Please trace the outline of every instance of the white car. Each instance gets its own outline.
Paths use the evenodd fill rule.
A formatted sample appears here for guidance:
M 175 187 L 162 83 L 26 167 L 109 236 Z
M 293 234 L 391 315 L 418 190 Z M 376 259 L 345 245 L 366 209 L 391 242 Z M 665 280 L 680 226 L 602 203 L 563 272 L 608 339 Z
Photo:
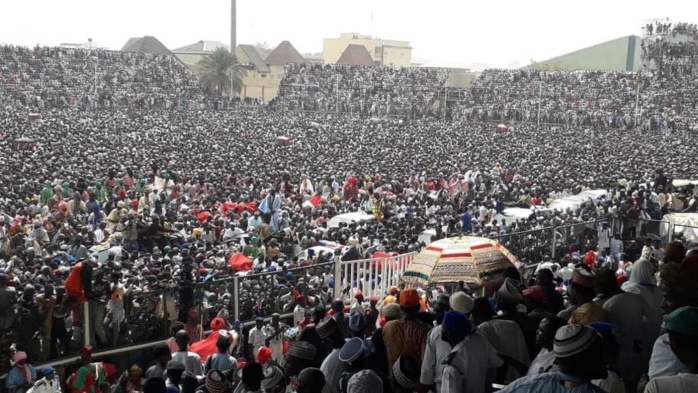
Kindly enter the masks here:
M 590 190 L 584 191 L 576 195 L 577 196 L 587 198 L 591 198 L 595 200 L 596 200 L 602 197 L 607 198 L 608 194 L 608 191 L 603 189 L 596 189 L 594 190 Z
M 551 210 L 556 211 L 560 211 L 565 212 L 568 208 L 574 211 L 580 209 L 587 204 L 592 202 L 593 198 L 574 195 L 576 196 L 569 196 L 554 200 L 548 207 Z
M 418 238 L 418 242 L 422 242 L 426 245 L 429 245 L 432 241 L 432 236 L 436 236 L 436 230 L 434 229 L 427 229 L 422 232 L 421 233 Z
M 418 237 L 418 242 L 422 242 L 426 245 L 428 245 L 433 242 L 432 241 L 432 236 L 436 236 L 436 231 L 434 228 L 430 228 L 421 232 L 419 236 Z M 442 232 L 444 233 L 448 233 L 448 225 L 444 225 L 443 227 L 442 225 Z
M 552 213 L 551 209 L 545 207 L 535 206 L 529 209 L 525 208 L 506 208 L 500 213 L 494 216 L 492 220 L 497 220 L 497 223 L 501 224 L 503 221 L 508 225 L 514 222 L 524 222 L 529 220 L 532 216 L 537 217 L 542 215 L 547 216 Z
M 376 218 L 372 215 L 359 211 L 360 212 L 355 212 L 340 214 L 333 217 L 327 222 L 327 228 L 335 228 L 339 227 L 339 224 L 342 223 L 350 224 L 352 222 L 360 223 L 366 221 L 372 221 Z
M 294 256 L 301 260 L 303 259 L 308 260 L 308 251 L 312 249 L 316 257 L 321 254 L 325 254 L 325 255 L 329 254 L 333 256 L 336 249 L 341 249 L 341 256 L 347 251 L 347 247 L 339 245 L 335 246 L 336 247 L 319 245 L 317 246 L 311 247 L 300 252 L 300 253 Z

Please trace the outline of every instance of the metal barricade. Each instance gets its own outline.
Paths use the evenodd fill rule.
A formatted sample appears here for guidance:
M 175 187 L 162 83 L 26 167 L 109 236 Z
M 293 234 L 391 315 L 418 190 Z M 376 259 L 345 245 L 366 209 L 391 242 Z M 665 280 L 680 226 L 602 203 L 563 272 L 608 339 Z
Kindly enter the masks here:
M 599 251 L 599 230 L 603 227 L 602 222 L 608 222 L 608 237 L 609 241 L 613 234 L 611 221 L 603 219 L 599 220 L 575 223 L 559 226 L 553 228 L 554 234 L 554 250 L 552 254 L 553 257 L 557 256 L 560 257 L 570 253 L 570 245 L 574 244 L 580 253 L 584 253 L 590 250 L 594 250 Z
M 119 337 L 119 343 L 137 344 L 167 337 L 166 330 L 168 329 L 165 316 L 168 308 L 174 306 L 165 304 L 167 300 L 162 289 L 157 291 L 140 291 L 126 292 L 124 298 L 124 315 L 125 319 L 123 324 L 120 328 Z
M 387 258 L 381 258 L 367 259 L 352 261 L 340 261 L 335 267 L 335 297 L 349 298 L 353 295 L 352 291 L 356 289 L 361 290 L 365 298 L 373 296 L 384 296 L 392 286 L 398 286 L 401 282 L 404 271 L 417 253 L 414 252 Z
M 230 317 L 235 315 L 235 283 L 237 276 L 224 279 L 194 284 L 194 307 L 198 308 L 200 322 L 204 330 L 208 329 L 212 320 L 216 317 L 220 315 L 226 316 L 226 320 L 233 319 Z
M 632 239 L 636 240 L 651 237 L 661 239 L 664 244 L 670 241 L 672 232 L 668 221 L 652 219 L 632 218 L 624 217 L 617 220 L 621 223 L 617 229 L 623 239 Z
M 662 226 L 662 229 L 669 233 L 670 240 L 677 240 L 682 242 L 687 249 L 692 249 L 698 247 L 698 227 L 689 225 L 675 223 L 671 224 L 667 221 L 666 224 Z
M 259 317 L 268 317 L 275 313 L 283 313 L 293 311 L 283 309 L 285 304 L 277 301 L 281 290 L 289 291 L 299 285 L 313 288 L 318 293 L 324 289 L 330 289 L 331 274 L 334 268 L 335 260 L 291 269 L 284 269 L 244 275 L 236 278 L 238 283 L 233 296 L 234 304 L 233 308 L 238 310 L 236 318 L 240 320 L 249 320 Z
M 539 229 L 492 236 L 490 238 L 496 240 L 505 247 L 523 263 L 527 265 L 537 263 L 553 255 L 553 249 L 554 229 L 553 227 Z

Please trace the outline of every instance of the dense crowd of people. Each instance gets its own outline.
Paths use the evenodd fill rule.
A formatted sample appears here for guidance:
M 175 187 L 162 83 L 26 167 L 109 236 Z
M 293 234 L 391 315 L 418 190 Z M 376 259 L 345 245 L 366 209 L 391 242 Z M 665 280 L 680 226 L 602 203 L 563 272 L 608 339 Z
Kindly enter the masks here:
M 289 64 L 277 98 L 271 103 L 274 108 L 306 111 L 341 112 L 378 117 L 394 116 L 414 119 L 445 118 L 451 121 L 478 122 L 530 123 L 589 128 L 600 130 L 640 128 L 661 134 L 698 129 L 698 120 L 696 116 L 695 75 L 698 43 L 692 25 L 656 26 L 671 33 L 645 36 L 642 40 L 642 69 L 639 73 L 629 72 L 510 70 L 485 70 L 469 88 L 451 88 L 446 102 L 449 74 L 447 70 L 430 68 L 401 68 L 366 66 L 306 64 Z
M 271 104 L 276 107 L 293 110 L 336 112 L 344 112 L 377 117 L 396 116 L 415 118 L 434 117 L 439 109 L 435 104 L 439 90 L 443 88 L 447 78 L 447 70 L 436 68 L 402 68 L 375 66 L 366 66 L 302 63 L 292 63 L 285 66 L 286 72 L 279 90 L 279 96 Z
M 698 293 L 698 249 L 688 250 L 676 240 L 663 247 L 645 247 L 637 260 L 615 269 L 598 255 L 575 264 L 542 266 L 527 280 L 516 268 L 508 269 L 500 285 L 486 289 L 487 296 L 478 296 L 462 282 L 450 294 L 439 287 L 429 294 L 421 289 L 393 287 L 384 295 L 366 299 L 358 289 L 349 301 L 335 300 L 325 305 L 323 298 L 296 292 L 293 320 L 284 321 L 275 313 L 267 323 L 260 316 L 249 331 L 218 316 L 211 321 L 211 332 L 205 339 L 200 324 L 176 326 L 171 339 L 152 348 L 153 365 L 135 363 L 120 375 L 110 363 L 92 361 L 92 347 L 82 347 L 80 365 L 66 378 L 69 391 L 176 392 L 344 392 L 367 393 L 402 392 L 488 392 L 495 386 L 503 392 L 692 392 L 697 387 Z M 37 381 L 33 390 L 58 382 L 53 368 L 44 367 L 39 374 L 28 361 L 26 352 L 16 351 L 6 385 L 13 391 L 24 391 L 24 381 Z
M 468 102 L 458 108 L 459 114 L 455 116 L 476 121 L 541 123 L 600 129 L 628 129 L 634 126 L 633 112 L 635 105 L 635 86 L 633 73 L 591 72 L 556 72 L 532 70 L 486 70 L 478 77 L 470 90 L 472 103 Z
M 185 391 L 203 383 L 209 393 L 230 389 L 280 391 L 291 385 L 295 391 L 480 391 L 492 382 L 508 384 L 510 392 L 534 384 L 596 381 L 603 389 L 636 388 L 644 372 L 652 379 L 672 373 L 653 373 L 649 356 L 674 356 L 659 334 L 661 317 L 655 275 L 684 287 L 684 277 L 693 277 L 692 257 L 681 263 L 690 239 L 679 253 L 659 240 L 655 221 L 672 212 L 698 212 L 697 188 L 690 183 L 674 186 L 672 179 L 694 179 L 698 169 L 693 152 L 696 134 L 688 132 L 696 123 L 692 85 L 650 74 L 642 81 L 643 125 L 635 126 L 636 75 L 626 73 L 486 70 L 444 116 L 437 102 L 448 73 L 442 69 L 290 64 L 278 98 L 268 108 L 237 100 L 221 106 L 206 97 L 189 71 L 170 56 L 49 48 L 2 47 L 0 51 L 0 183 L 0 353 L 11 393 L 22 393 L 39 381 L 50 390 L 58 377 L 72 391 L 96 392 L 104 386 L 131 393 L 165 385 Z M 519 258 L 522 268 L 541 261 L 536 285 L 514 268 L 492 298 L 476 296 L 464 283 L 456 293 L 433 287 L 435 292 L 395 287 L 375 298 L 364 298 L 365 287 L 386 279 L 378 271 L 336 276 L 334 263 L 369 258 L 376 252 L 398 255 L 421 250 L 424 232 L 432 240 L 464 234 L 496 238 Z M 158 363 L 146 371 L 145 359 L 121 375 L 108 363 L 92 362 L 91 351 L 170 337 L 151 354 Z M 84 359 L 73 375 L 31 365 L 77 353 Z M 558 198 L 601 189 L 603 194 L 554 212 L 544 208 Z M 692 317 L 693 309 L 668 312 L 694 302 L 683 298 L 667 311 L 667 324 Z M 360 211 L 371 215 L 372 220 L 328 225 L 339 214 Z M 619 352 L 597 360 L 599 340 L 619 344 Z M 531 209 L 530 217 L 519 220 L 500 218 L 507 208 Z M 607 380 L 601 370 L 579 370 L 580 360 L 610 369 L 615 379 Z M 653 326 L 633 341 L 629 326 Z M 555 376 L 531 377 L 554 366 L 562 370 Z M 548 330 L 545 342 L 534 339 L 538 325 Z M 19 137 L 33 141 L 29 150 L 17 149 Z M 337 252 L 314 254 L 315 246 L 333 247 Z M 97 65 L 98 96 L 93 91 L 95 61 Z M 623 291 L 611 283 L 630 278 Z
M 195 75 L 187 70 L 186 66 L 173 56 L 143 53 L 67 48 L 1 46 L 0 51 L 0 105 L 31 107 L 40 110 L 52 108 L 111 108 L 120 107 L 159 108 L 197 108 L 204 98 Z

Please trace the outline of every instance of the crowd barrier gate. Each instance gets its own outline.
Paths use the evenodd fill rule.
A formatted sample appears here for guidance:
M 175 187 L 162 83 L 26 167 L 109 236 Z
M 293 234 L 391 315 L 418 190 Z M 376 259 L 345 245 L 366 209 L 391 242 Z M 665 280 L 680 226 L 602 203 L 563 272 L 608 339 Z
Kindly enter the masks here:
M 413 252 L 392 257 L 382 258 L 367 259 L 352 261 L 340 261 L 335 264 L 335 270 L 334 293 L 336 298 L 350 298 L 354 295 L 353 291 L 358 290 L 362 291 L 365 299 L 375 295 L 380 297 L 385 295 L 392 286 L 398 286 L 401 282 L 402 275 L 409 264 L 417 253 Z

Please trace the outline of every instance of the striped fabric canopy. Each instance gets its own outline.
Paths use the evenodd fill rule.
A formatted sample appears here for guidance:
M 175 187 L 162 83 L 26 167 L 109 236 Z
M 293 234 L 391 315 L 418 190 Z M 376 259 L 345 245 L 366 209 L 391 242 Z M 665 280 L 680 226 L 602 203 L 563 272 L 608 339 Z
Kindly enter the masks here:
M 443 239 L 432 243 L 415 256 L 403 275 L 403 281 L 408 284 L 423 286 L 430 284 L 456 283 L 462 281 L 472 286 L 482 286 L 493 280 L 501 279 L 505 270 L 510 267 L 515 266 L 519 260 L 497 241 L 490 239 L 478 237 L 465 236 L 461 237 Z

